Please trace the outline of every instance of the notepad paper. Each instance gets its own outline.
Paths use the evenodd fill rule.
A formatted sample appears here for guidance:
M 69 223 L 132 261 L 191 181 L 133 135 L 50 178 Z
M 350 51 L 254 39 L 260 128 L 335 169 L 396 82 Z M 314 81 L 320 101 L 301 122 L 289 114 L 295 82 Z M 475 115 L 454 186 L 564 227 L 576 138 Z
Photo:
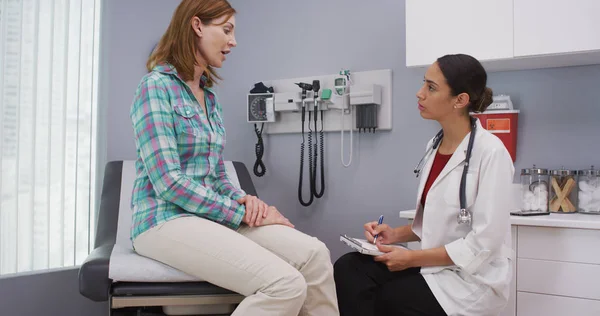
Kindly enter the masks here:
M 345 244 L 361 253 L 374 256 L 382 255 L 383 253 L 378 249 L 376 245 L 371 243 L 364 239 L 355 238 L 349 237 L 345 235 L 340 236 L 340 241 L 344 242 Z M 390 245 L 393 246 L 398 247 L 406 249 L 407 248 L 400 245 Z
M 375 251 L 379 251 L 379 250 L 376 245 L 371 243 L 366 240 L 362 239 L 352 238 L 362 246 L 360 247 L 370 250 Z

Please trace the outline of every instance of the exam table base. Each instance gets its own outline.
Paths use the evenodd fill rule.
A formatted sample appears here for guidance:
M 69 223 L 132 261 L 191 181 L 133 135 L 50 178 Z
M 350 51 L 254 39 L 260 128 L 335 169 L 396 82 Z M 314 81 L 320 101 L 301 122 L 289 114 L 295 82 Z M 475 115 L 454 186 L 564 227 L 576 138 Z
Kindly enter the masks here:
M 233 312 L 234 306 L 242 301 L 245 298 L 241 295 L 232 294 L 228 295 L 190 295 L 168 296 L 112 296 L 110 301 L 111 303 L 111 310 L 132 307 L 139 307 L 162 306 L 166 314 L 171 315 L 199 315 L 203 313 L 210 314 L 216 314 L 229 313 Z

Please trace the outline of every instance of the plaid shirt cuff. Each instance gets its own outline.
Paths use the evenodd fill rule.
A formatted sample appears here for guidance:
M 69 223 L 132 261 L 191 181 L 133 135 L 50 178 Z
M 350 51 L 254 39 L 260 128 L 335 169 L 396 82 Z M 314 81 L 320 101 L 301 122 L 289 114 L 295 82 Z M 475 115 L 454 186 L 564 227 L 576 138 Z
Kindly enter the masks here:
M 222 219 L 220 223 L 234 230 L 237 230 L 242 223 L 243 218 L 245 214 L 245 205 L 241 204 L 240 204 L 233 210 L 232 210 L 225 212 L 225 216 Z

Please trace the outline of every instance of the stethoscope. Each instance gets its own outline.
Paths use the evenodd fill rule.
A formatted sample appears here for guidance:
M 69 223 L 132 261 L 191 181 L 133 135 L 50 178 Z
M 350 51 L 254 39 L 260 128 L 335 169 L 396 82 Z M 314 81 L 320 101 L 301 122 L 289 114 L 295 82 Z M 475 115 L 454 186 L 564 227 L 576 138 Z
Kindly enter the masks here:
M 471 225 L 472 221 L 472 214 L 466 207 L 466 177 L 468 172 L 469 162 L 471 157 L 476 129 L 476 119 L 470 116 L 471 126 L 471 132 L 467 148 L 465 162 L 461 179 L 459 195 L 460 203 L 460 209 L 457 218 L 458 225 L 462 224 Z M 440 130 L 433 139 L 432 143 L 426 151 L 425 155 L 421 159 L 415 168 L 414 172 L 418 178 L 424 165 L 434 151 L 440 144 L 443 137 L 443 130 Z

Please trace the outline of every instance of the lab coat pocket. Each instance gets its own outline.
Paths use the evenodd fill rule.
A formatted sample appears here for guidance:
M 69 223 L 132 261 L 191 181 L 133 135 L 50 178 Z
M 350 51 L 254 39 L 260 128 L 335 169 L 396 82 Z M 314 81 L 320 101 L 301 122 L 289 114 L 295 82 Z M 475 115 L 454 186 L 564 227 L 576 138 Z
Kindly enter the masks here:
M 201 135 L 201 132 L 199 122 L 199 116 L 196 110 L 193 106 L 186 104 L 176 104 L 173 108 L 176 115 L 173 116 L 174 120 L 174 124 L 177 134 L 181 135 L 182 134 L 197 136 Z
M 511 281 L 513 272 L 512 269 L 512 262 L 510 259 L 503 257 L 496 257 L 484 266 L 482 268 L 481 274 L 487 284 L 492 287 L 496 289 L 504 289 L 508 287 Z
M 466 272 L 459 269 L 455 269 L 457 270 L 453 270 L 453 280 L 451 281 L 452 287 L 453 296 L 462 300 L 470 301 L 474 302 L 478 300 L 485 291 L 486 287 L 478 282 Z
M 458 167 L 449 174 L 446 180 L 448 184 L 444 193 L 444 199 L 448 206 L 456 209 L 460 209 L 460 186 L 463 169 L 462 167 Z M 474 203 L 476 198 L 478 186 L 478 170 L 470 168 L 466 176 L 465 189 L 467 208 L 471 207 Z

